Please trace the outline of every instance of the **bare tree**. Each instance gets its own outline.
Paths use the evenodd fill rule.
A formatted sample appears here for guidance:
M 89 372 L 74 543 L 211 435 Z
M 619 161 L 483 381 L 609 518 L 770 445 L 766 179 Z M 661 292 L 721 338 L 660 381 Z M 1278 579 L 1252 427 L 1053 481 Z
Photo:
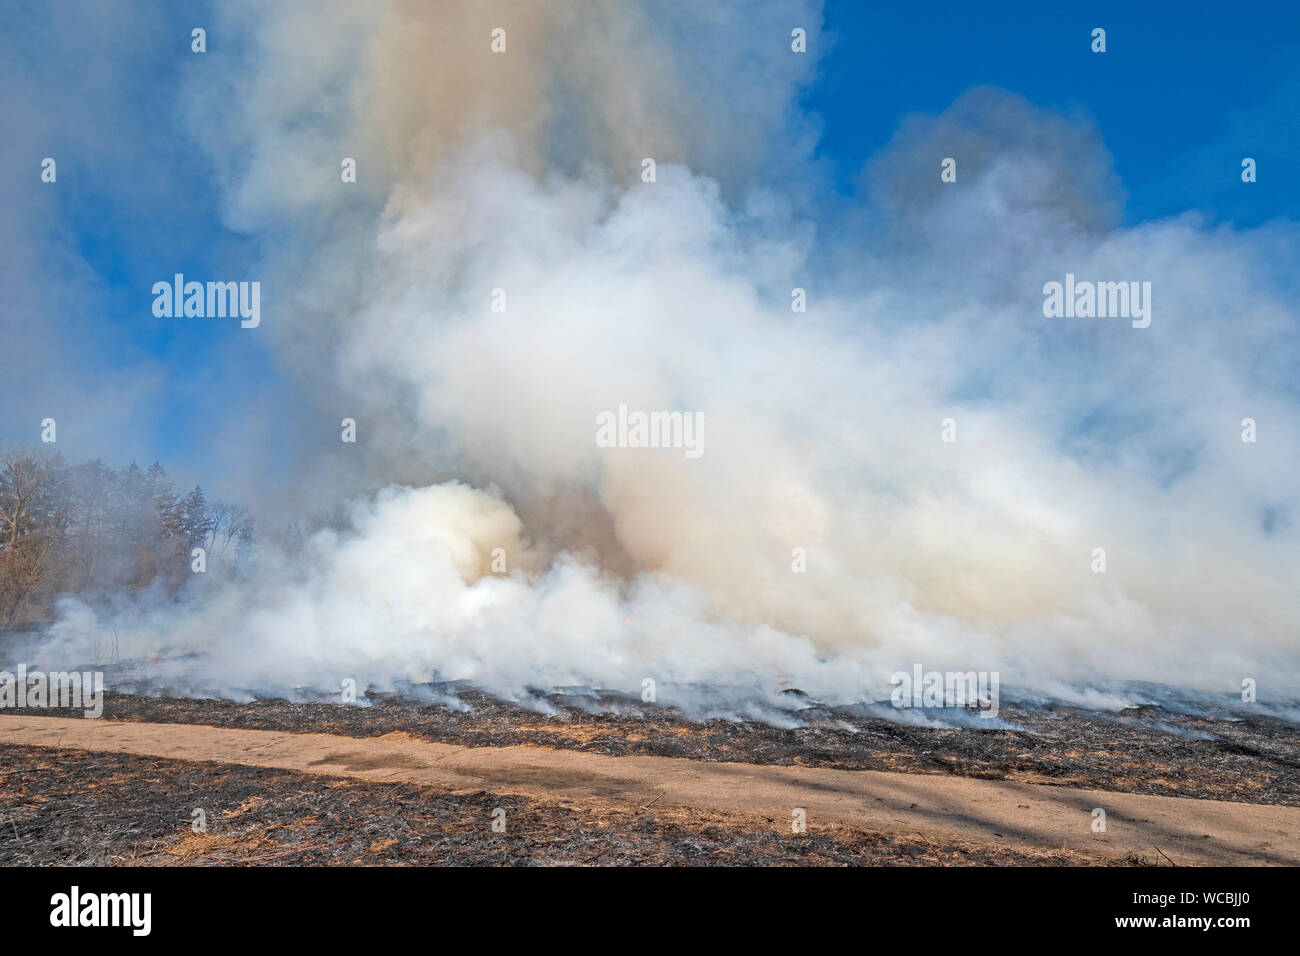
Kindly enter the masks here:
M 0 450 L 0 616 L 6 621 L 12 621 L 24 603 L 48 586 L 52 563 L 66 523 L 67 507 L 58 492 L 59 478 L 64 468 L 61 456 L 30 452 L 25 447 L 15 446 Z
M 251 537 L 253 526 L 253 519 L 247 510 L 241 506 L 225 502 L 214 502 L 209 508 L 210 522 L 207 546 L 208 553 L 225 557 L 230 556 L 232 549 L 237 551 L 240 545 Z

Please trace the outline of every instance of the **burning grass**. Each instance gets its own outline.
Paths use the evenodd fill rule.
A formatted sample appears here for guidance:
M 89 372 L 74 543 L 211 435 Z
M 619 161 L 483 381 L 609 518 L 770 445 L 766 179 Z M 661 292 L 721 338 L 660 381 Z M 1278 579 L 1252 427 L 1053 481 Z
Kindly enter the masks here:
M 948 774 L 1170 796 L 1300 806 L 1300 743 L 1294 725 L 1269 717 L 1212 721 L 1149 707 L 1117 715 L 1069 709 L 1027 711 L 1004 707 L 1004 717 L 1024 730 L 938 729 L 809 713 L 805 727 L 784 729 L 757 722 L 689 721 L 671 709 L 641 705 L 632 713 L 592 713 L 591 702 L 554 695 L 547 700 L 554 713 L 546 714 L 463 689 L 459 697 L 470 709 L 457 711 L 388 696 L 372 697 L 370 706 L 259 700 L 244 704 L 218 700 L 106 694 L 105 715 L 108 719 L 203 724 L 225 727 L 372 737 L 394 734 L 467 746 L 530 745 L 619 756 L 637 754 L 762 764 Z

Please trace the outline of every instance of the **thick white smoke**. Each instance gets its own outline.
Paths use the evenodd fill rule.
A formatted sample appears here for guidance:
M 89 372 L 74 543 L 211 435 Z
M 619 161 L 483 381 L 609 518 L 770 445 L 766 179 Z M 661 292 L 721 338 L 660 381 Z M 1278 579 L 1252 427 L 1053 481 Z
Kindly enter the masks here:
M 185 95 L 196 128 L 229 178 L 228 221 L 267 240 L 265 331 L 321 407 L 323 433 L 345 416 L 358 420 L 359 442 L 313 461 L 300 493 L 314 497 L 398 483 L 357 501 L 351 533 L 321 532 L 291 564 L 263 555 L 256 573 L 181 607 L 124 611 L 114 622 L 134 647 L 206 649 L 209 686 L 247 688 L 465 678 L 504 695 L 570 683 L 637 691 L 644 680 L 752 688 L 756 699 L 774 699 L 782 678 L 825 701 L 878 699 L 890 673 L 913 666 L 1002 671 L 1004 684 L 1097 702 L 1086 687 L 1113 679 L 1161 682 L 1228 694 L 1255 677 L 1263 695 L 1297 693 L 1297 608 L 1297 302 L 1286 267 L 1296 236 L 1291 223 L 1238 232 L 1187 217 L 1125 229 L 1115 224 L 1122 199 L 1095 131 L 992 91 L 974 91 L 938 118 L 915 118 L 867 171 L 858 205 L 829 212 L 817 201 L 808 120 L 793 107 L 810 59 L 789 53 L 789 28 L 818 29 L 815 12 L 724 7 L 671 30 L 653 5 L 397 6 L 341 6 L 237 11 L 224 26 L 247 41 L 220 84 L 204 77 Z M 1151 282 L 1153 322 L 1044 318 L 1042 286 L 1069 273 L 1095 280 Z M 595 418 L 619 407 L 702 413 L 704 453 L 597 446 Z M 109 625 L 69 606 L 57 633 L 73 643 Z M 939 159 L 959 156 L 959 182 L 939 183 Z M 342 156 L 358 158 L 359 184 L 338 182 Z M 507 28 L 507 53 L 490 53 L 489 30 Z M 1259 441 L 1241 441 L 1242 418 L 1257 420 Z M 639 179 L 644 156 L 658 160 L 656 182 Z M 806 291 L 807 313 L 791 312 L 791 289 Z M 493 289 L 505 290 L 506 312 L 491 310 Z M 954 420 L 957 441 L 940 441 L 944 419 Z

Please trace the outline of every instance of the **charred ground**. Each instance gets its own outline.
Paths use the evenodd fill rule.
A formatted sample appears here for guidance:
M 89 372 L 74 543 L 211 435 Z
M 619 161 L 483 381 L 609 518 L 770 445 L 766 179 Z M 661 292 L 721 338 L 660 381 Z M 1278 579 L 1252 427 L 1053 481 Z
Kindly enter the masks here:
M 1095 789 L 1268 804 L 1300 806 L 1300 728 L 1283 720 L 1264 716 L 1227 720 L 1144 707 L 1113 714 L 1059 707 L 1024 710 L 1004 707 L 1003 717 L 1021 729 L 949 729 L 904 725 L 808 708 L 802 728 L 779 728 L 755 721 L 692 721 L 670 708 L 640 705 L 629 713 L 626 701 L 552 695 L 527 707 L 462 688 L 459 710 L 385 695 L 368 698 L 366 706 L 265 699 L 242 703 L 220 700 L 106 693 L 104 717 L 111 720 L 188 723 L 223 727 L 373 737 L 399 731 L 432 741 L 470 746 L 528 745 L 616 755 L 639 754 L 758 764 L 950 774 Z
M 806 833 L 790 834 L 789 821 L 700 811 L 577 807 L 488 792 L 453 794 L 405 783 L 381 783 L 253 767 L 95 752 L 6 745 L 0 748 L 0 865 L 803 865 L 1158 865 L 1159 857 L 1114 861 L 1063 850 L 1025 851 L 1002 846 L 961 843 L 920 834 L 908 839 L 844 826 L 809 826 Z M 504 809 L 505 832 L 492 831 L 493 810 Z M 204 810 L 206 831 L 193 831 L 193 810 Z

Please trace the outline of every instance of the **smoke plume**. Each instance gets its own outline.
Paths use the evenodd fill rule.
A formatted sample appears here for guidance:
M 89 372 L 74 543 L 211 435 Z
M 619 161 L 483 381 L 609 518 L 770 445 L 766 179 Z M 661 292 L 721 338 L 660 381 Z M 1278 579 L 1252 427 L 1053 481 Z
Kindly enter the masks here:
M 913 667 L 994 671 L 1026 691 L 1105 704 L 1114 681 L 1148 681 L 1231 695 L 1253 677 L 1263 697 L 1296 693 L 1300 405 L 1293 223 L 1237 231 L 1188 216 L 1125 227 L 1121 186 L 1095 127 L 994 90 L 972 90 L 939 116 L 913 116 L 865 170 L 856 196 L 835 197 L 813 155 L 818 123 L 798 106 L 824 43 L 813 4 L 702 4 L 511 4 L 230 4 L 211 32 L 229 39 L 180 93 L 187 124 L 225 183 L 224 220 L 262 248 L 263 333 L 318 412 L 322 440 L 299 463 L 299 484 L 267 490 L 267 500 L 351 504 L 346 528 L 319 530 L 296 555 L 260 554 L 254 571 L 204 587 L 182 604 L 136 602 L 111 616 L 68 601 L 54 634 L 64 649 L 111 625 L 123 634 L 124 654 L 197 649 L 208 654 L 195 687 L 225 692 L 466 679 L 505 696 L 574 683 L 637 692 L 647 678 L 698 704 L 708 691 L 779 705 L 781 680 L 825 701 L 878 700 L 891 673 Z M 1069 274 L 1092 280 L 1151 282 L 1152 321 L 1045 318 L 1042 287 Z M 596 416 L 620 408 L 701 414 L 704 452 L 597 445 Z M 791 53 L 791 28 L 808 30 L 810 55 Z M 342 418 L 357 421 L 356 445 L 336 441 Z M 940 182 L 940 160 L 958 157 L 958 182 Z M 342 158 L 356 159 L 357 183 L 339 181 Z M 492 29 L 505 29 L 505 53 L 490 50 Z M 1242 442 L 1244 418 L 1257 422 L 1258 441 Z

